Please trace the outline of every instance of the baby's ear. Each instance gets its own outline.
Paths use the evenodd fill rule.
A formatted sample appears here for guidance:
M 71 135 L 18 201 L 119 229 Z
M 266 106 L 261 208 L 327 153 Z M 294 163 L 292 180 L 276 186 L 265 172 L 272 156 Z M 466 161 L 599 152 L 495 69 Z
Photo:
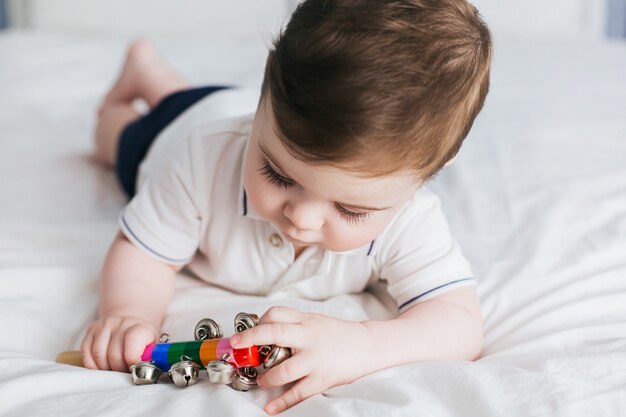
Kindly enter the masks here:
M 445 164 L 444 167 L 446 167 L 453 164 L 456 160 L 458 156 L 458 154 L 456 155 Z

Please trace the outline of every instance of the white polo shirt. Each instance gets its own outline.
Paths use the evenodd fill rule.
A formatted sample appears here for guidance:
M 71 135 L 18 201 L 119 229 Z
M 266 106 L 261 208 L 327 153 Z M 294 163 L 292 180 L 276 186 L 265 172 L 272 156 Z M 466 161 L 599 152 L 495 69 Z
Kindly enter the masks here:
M 381 280 L 387 280 L 388 290 L 401 311 L 419 302 L 461 286 L 475 284 L 470 266 L 450 233 L 437 197 L 424 187 L 420 188 L 375 240 L 350 251 L 334 252 L 310 246 L 294 261 L 294 247 L 273 224 L 260 218 L 248 203 L 243 183 L 243 161 L 254 114 L 207 122 L 200 117 L 202 110 L 215 104 L 210 95 L 183 114 L 160 134 L 141 167 L 136 195 L 123 210 L 119 220 L 121 229 L 128 239 L 150 256 L 169 264 L 188 264 L 189 269 L 206 282 L 243 294 L 265 295 L 277 292 L 317 300 L 341 294 L 362 292 L 367 286 Z M 201 120 L 201 127 L 192 125 Z

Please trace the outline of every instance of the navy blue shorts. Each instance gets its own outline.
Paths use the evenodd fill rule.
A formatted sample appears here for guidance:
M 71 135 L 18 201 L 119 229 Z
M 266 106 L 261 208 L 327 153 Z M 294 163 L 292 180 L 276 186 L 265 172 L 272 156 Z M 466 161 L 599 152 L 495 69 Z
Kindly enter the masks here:
M 206 96 L 222 89 L 231 88 L 227 86 L 205 86 L 176 92 L 164 98 L 148 113 L 125 127 L 121 134 L 118 146 L 116 171 L 119 182 L 129 198 L 133 197 L 136 191 L 136 180 L 139 167 L 154 140 L 162 130 L 188 108 Z

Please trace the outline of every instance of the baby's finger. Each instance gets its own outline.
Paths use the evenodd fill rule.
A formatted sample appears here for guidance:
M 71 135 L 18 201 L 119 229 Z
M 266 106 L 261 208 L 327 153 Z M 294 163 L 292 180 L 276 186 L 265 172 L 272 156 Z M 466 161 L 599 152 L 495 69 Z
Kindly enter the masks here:
M 303 359 L 303 355 L 297 355 L 290 358 L 277 366 L 273 367 L 257 378 L 258 387 L 265 388 L 282 386 L 288 383 L 295 381 L 304 377 L 311 373 L 311 370 L 307 360 Z
M 232 336 L 230 339 L 231 346 L 234 348 L 244 348 L 253 345 L 270 345 L 275 344 L 279 346 L 298 348 L 302 346 L 304 338 L 302 326 L 298 324 L 282 323 L 272 323 L 270 324 L 261 324 Z
M 155 342 L 156 338 L 156 334 L 152 332 L 143 326 L 135 325 L 128 329 L 125 336 L 123 352 L 124 352 L 124 358 L 127 368 L 139 362 L 146 346 L 151 343 Z
M 302 320 L 302 313 L 294 309 L 288 307 L 280 306 L 273 306 L 265 312 L 259 320 L 259 324 L 278 323 L 300 323 Z
M 110 366 L 108 362 L 108 352 L 109 344 L 111 336 L 111 330 L 109 326 L 100 326 L 95 333 L 94 340 L 91 351 L 94 360 L 96 364 L 98 369 L 103 370 L 110 370 Z
M 123 352 L 124 346 L 124 331 L 117 329 L 112 335 L 109 344 L 107 355 L 108 362 L 110 366 L 111 370 L 123 372 L 126 372 L 128 369 L 125 364 Z
M 265 410 L 268 414 L 273 415 L 281 412 L 316 394 L 323 392 L 324 388 L 319 383 L 317 379 L 310 377 L 306 377 L 292 387 L 279 397 L 271 401 L 265 406 Z
M 86 333 L 81 344 L 80 350 L 84 367 L 91 369 L 98 369 L 91 352 L 94 339 L 94 327 L 95 326 L 91 325 L 86 332 Z

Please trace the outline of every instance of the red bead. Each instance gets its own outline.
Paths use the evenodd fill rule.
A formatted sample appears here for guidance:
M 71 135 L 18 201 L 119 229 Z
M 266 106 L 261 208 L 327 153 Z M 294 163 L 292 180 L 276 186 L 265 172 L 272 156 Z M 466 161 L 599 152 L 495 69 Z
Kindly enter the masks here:
M 255 367 L 261 364 L 258 348 L 255 344 L 251 346 L 246 348 L 238 349 L 233 349 L 233 357 L 236 363 L 237 367 Z

